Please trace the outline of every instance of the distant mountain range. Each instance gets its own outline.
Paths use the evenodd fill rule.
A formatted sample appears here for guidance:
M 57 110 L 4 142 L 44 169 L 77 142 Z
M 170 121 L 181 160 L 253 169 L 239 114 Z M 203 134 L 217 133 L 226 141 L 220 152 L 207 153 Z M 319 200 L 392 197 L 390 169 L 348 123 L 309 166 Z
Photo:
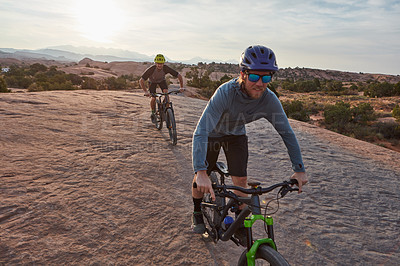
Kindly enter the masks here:
M 85 47 L 77 47 L 69 45 L 64 45 L 62 46 L 54 46 L 46 48 L 33 50 L 25 49 L 4 48 L 0 48 L 0 58 L 12 58 L 20 60 L 29 59 L 37 59 L 52 60 L 64 62 L 78 62 L 86 57 L 96 61 L 110 62 L 115 61 L 125 61 L 148 62 L 152 62 L 155 55 L 150 56 L 136 52 L 126 50 L 109 48 Z M 221 61 L 212 60 L 196 57 L 189 60 L 176 60 L 168 58 L 166 59 L 170 62 L 180 62 L 186 64 L 196 64 L 199 62 L 211 63 L 212 62 L 223 62 Z M 225 63 L 239 63 L 235 60 L 231 60 Z

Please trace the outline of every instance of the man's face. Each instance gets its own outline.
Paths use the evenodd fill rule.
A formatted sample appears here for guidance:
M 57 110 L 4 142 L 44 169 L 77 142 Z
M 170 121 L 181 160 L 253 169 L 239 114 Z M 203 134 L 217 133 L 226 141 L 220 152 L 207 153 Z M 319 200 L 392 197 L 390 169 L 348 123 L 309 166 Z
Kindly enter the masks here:
M 156 63 L 156 67 L 158 70 L 162 70 L 164 64 L 162 63 Z
M 268 71 L 249 70 L 251 71 L 241 72 L 242 79 L 245 81 L 245 90 L 248 95 L 249 96 L 253 99 L 257 99 L 261 97 L 266 89 L 267 87 L 268 82 L 263 84 L 262 80 L 262 76 L 267 75 L 272 75 L 272 72 Z M 248 74 L 255 74 L 260 76 L 260 78 L 255 82 L 250 81 L 248 76 L 250 75 Z

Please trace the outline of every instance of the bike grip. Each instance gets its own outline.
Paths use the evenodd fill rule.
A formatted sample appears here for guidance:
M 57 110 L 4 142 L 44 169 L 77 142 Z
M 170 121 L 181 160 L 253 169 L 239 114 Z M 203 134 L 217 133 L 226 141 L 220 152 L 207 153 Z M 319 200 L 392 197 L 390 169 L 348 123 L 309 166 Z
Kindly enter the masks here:
M 193 188 L 197 188 L 197 183 L 195 182 L 193 182 Z
M 297 186 L 298 182 L 297 179 L 290 179 L 289 183 L 290 182 L 292 184 L 296 184 Z

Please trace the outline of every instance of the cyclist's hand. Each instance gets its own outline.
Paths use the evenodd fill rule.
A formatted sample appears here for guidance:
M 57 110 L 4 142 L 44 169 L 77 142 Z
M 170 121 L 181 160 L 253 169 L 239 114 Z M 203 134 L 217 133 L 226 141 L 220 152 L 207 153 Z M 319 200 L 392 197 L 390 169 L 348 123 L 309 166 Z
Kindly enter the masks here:
M 144 96 L 149 97 L 150 97 L 150 92 L 147 91 L 144 95 Z
M 297 192 L 301 193 L 302 191 L 302 186 L 306 184 L 307 184 L 308 180 L 307 178 L 307 174 L 304 172 L 295 172 L 291 177 L 291 179 L 296 179 L 298 182 L 299 191 Z
M 203 193 L 210 193 L 213 201 L 215 201 L 215 195 L 213 190 L 212 187 L 211 181 L 207 174 L 206 170 L 201 170 L 197 172 L 196 178 L 197 190 Z

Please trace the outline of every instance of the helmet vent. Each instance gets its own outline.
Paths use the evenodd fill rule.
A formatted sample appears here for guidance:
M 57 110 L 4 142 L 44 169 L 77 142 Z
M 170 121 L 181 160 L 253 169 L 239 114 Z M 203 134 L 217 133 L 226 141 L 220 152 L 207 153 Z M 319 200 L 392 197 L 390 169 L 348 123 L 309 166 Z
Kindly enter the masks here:
M 257 59 L 257 55 L 253 52 L 250 54 L 255 58 Z
M 264 54 L 265 53 L 264 49 L 260 49 L 261 53 Z
M 247 64 L 251 64 L 251 62 L 246 58 L 244 59 Z
M 270 53 L 269 58 L 270 59 L 272 59 L 273 55 L 273 53 Z

